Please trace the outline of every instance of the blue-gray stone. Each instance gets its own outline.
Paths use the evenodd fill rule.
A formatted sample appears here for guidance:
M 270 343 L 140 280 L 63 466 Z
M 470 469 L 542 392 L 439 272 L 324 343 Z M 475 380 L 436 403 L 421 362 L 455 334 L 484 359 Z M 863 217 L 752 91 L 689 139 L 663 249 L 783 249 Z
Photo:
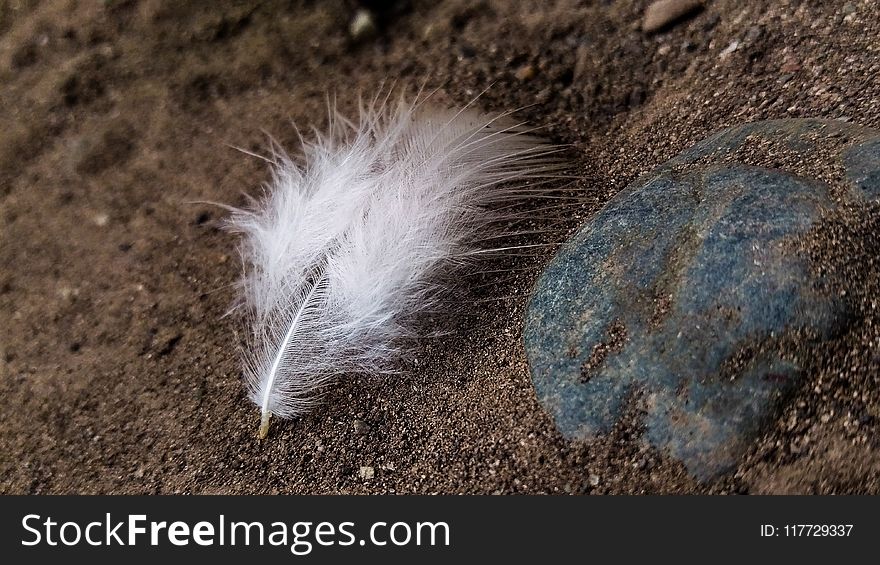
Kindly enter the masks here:
M 880 198 L 880 132 L 835 121 L 784 120 L 753 123 L 723 131 L 701 142 L 621 192 L 562 248 L 538 281 L 526 315 L 525 343 L 537 396 L 565 437 L 586 439 L 608 431 L 618 421 L 629 398 L 637 398 L 644 411 L 645 440 L 683 462 L 693 475 L 705 480 L 731 469 L 783 396 L 802 376 L 801 362 L 785 346 L 788 341 L 831 339 L 848 318 L 843 303 L 827 292 L 795 245 L 824 212 L 838 205 L 841 195 L 825 183 L 780 170 L 745 165 L 729 159 L 747 143 L 760 139 L 776 143 L 797 157 L 828 149 L 846 175 L 844 199 L 860 200 Z
M 880 137 L 848 148 L 843 155 L 843 161 L 848 179 L 860 192 L 863 197 L 872 200 L 880 199 Z

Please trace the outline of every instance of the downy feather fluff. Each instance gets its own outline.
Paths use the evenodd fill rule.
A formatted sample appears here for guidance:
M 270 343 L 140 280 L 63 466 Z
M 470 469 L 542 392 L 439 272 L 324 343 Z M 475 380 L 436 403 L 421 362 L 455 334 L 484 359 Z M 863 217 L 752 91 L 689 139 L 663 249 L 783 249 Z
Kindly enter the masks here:
M 261 199 L 252 201 L 249 209 L 233 209 L 228 227 L 241 234 L 240 251 L 244 265 L 240 303 L 251 325 L 244 369 L 250 398 L 261 410 L 260 438 L 267 435 L 270 417 L 291 418 L 303 414 L 314 404 L 317 392 L 339 376 L 356 373 L 391 373 L 406 341 L 417 335 L 418 314 L 443 310 L 451 276 L 480 258 L 507 228 L 510 204 L 543 191 L 541 182 L 555 169 L 555 148 L 544 144 L 506 116 L 487 117 L 471 109 L 448 111 L 402 100 L 396 103 L 375 103 L 362 107 L 356 124 L 331 111 L 329 132 L 303 144 L 301 159 L 294 160 L 275 148 L 272 159 L 272 176 Z

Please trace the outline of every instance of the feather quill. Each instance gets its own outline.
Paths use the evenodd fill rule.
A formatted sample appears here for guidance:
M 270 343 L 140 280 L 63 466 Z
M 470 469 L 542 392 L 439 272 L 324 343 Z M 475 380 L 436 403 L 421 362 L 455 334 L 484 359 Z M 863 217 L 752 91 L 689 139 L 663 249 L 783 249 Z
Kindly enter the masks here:
M 510 206 L 517 201 L 545 192 L 541 181 L 557 170 L 556 148 L 545 144 L 506 115 L 488 117 L 468 108 L 456 112 L 401 99 L 397 103 L 377 102 L 361 107 L 357 124 L 331 111 L 329 131 L 303 143 L 302 157 L 295 161 L 273 145 L 272 176 L 260 200 L 252 200 L 248 209 L 233 209 L 227 226 L 241 235 L 239 250 L 245 267 L 238 306 L 246 312 L 250 327 L 244 370 L 249 396 L 261 411 L 259 438 L 267 436 L 271 416 L 290 418 L 303 414 L 314 404 L 319 390 L 341 375 L 360 373 L 392 373 L 404 345 L 417 334 L 418 315 L 443 309 L 453 275 L 474 264 L 485 252 L 500 251 L 487 244 L 510 229 Z

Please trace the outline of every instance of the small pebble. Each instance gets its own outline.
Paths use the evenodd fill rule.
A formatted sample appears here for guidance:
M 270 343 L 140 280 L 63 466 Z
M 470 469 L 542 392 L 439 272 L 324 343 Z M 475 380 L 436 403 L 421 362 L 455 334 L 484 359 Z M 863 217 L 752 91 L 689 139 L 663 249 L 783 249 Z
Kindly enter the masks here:
M 780 68 L 780 71 L 785 74 L 793 73 L 798 72 L 801 68 L 800 63 L 795 59 L 787 59 Z
M 369 427 L 366 423 L 358 419 L 353 421 L 353 428 L 356 433 L 360 434 L 364 433 L 368 431 Z
M 65 300 L 76 298 L 79 294 L 79 289 L 63 286 L 57 290 L 58 296 Z
M 535 76 L 535 69 L 533 65 L 528 64 L 521 67 L 516 71 L 515 76 L 519 81 L 525 81 L 529 80 Z
M 365 480 L 369 480 L 373 478 L 375 474 L 374 468 L 371 466 L 361 466 L 358 473 L 360 478 Z
M 737 40 L 733 40 L 718 56 L 723 59 L 727 57 L 738 49 L 741 43 Z
M 362 9 L 357 11 L 350 24 L 349 29 L 350 36 L 356 40 L 367 39 L 375 35 L 377 29 L 374 17 L 369 10 Z
M 695 14 L 703 8 L 703 4 L 702 0 L 657 0 L 648 6 L 644 13 L 642 25 L 642 30 L 647 33 L 655 32 Z

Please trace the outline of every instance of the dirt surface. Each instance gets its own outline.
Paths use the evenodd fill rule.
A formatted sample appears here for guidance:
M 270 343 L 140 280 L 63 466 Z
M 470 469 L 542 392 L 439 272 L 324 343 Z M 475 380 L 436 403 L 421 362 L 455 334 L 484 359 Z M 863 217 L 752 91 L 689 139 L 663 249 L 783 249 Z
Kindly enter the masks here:
M 360 5 L 354 2 L 0 1 L 0 493 L 635 493 L 880 492 L 880 325 L 878 321 L 880 209 L 848 206 L 819 225 L 809 246 L 817 265 L 847 291 L 855 319 L 839 340 L 819 351 L 804 384 L 732 474 L 706 485 L 689 478 L 681 465 L 644 446 L 637 412 L 599 440 L 564 442 L 534 397 L 521 341 L 523 308 L 535 278 L 554 248 L 530 260 L 501 284 L 483 280 L 470 315 L 455 318 L 452 336 L 423 343 L 407 365 L 408 376 L 392 379 L 350 377 L 328 392 L 321 410 L 296 422 L 275 423 L 269 441 L 256 440 L 257 411 L 244 396 L 237 349 L 240 320 L 224 316 L 240 267 L 233 237 L 217 228 L 223 210 L 192 201 L 242 202 L 269 176 L 263 163 L 228 147 L 265 151 L 267 132 L 295 151 L 294 121 L 305 129 L 324 125 L 326 93 L 334 93 L 341 111 L 351 113 L 358 98 L 396 80 L 399 89 L 438 88 L 437 101 L 460 106 L 488 87 L 477 105 L 488 111 L 516 110 L 555 142 L 570 144 L 580 202 L 559 213 L 567 223 L 543 241 L 560 241 L 626 184 L 721 127 L 767 118 L 822 116 L 880 128 L 880 19 L 876 0 L 790 2 L 709 0 L 704 11 L 657 34 L 639 30 L 646 1 L 587 2 L 429 1 L 374 3 L 378 32 L 354 41 L 348 27 Z

